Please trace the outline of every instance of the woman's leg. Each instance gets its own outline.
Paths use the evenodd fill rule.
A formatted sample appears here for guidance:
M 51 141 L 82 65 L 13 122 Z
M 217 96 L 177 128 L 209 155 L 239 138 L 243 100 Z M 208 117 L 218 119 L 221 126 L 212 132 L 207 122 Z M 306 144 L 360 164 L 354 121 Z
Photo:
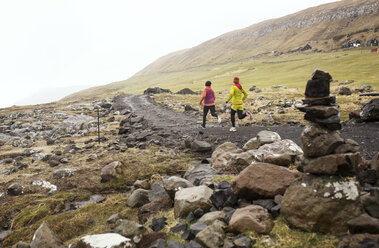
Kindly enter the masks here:
M 240 119 L 244 119 L 247 115 L 245 112 L 244 114 L 242 110 L 237 110 L 239 120 Z
M 205 127 L 206 123 L 206 117 L 208 113 L 209 109 L 209 106 L 204 106 L 203 111 L 203 122 L 202 126 Z
M 218 116 L 216 112 L 215 105 L 211 105 L 213 106 L 210 106 L 210 111 L 212 116 L 217 118 Z
M 232 109 L 231 110 L 231 117 L 232 127 L 235 127 L 235 117 L 236 111 Z

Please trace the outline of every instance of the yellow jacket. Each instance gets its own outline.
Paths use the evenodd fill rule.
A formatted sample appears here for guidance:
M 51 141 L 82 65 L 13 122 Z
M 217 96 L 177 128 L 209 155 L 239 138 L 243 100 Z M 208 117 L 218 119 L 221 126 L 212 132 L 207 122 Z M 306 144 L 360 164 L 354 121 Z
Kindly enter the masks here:
M 239 89 L 238 87 L 234 85 L 231 89 L 230 92 L 229 97 L 228 95 L 227 102 L 229 102 L 231 98 L 232 100 L 232 105 L 242 105 L 244 100 L 247 98 L 248 94 L 243 88 Z M 243 98 L 242 96 L 243 93 Z

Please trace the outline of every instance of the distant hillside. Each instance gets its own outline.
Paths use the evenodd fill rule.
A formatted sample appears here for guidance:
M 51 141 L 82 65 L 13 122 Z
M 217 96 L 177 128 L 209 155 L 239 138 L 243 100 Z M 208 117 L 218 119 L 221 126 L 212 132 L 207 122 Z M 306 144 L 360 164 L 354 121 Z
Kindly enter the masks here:
M 328 51 L 340 48 L 347 40 L 358 39 L 364 43 L 370 39 L 378 38 L 379 24 L 379 2 L 375 0 L 345 0 L 310 8 L 281 18 L 264 21 L 245 28 L 227 33 L 203 43 L 195 47 L 171 53 L 160 58 L 127 80 L 83 91 L 65 98 L 72 99 L 119 91 L 123 91 L 128 85 L 130 90 L 135 91 L 136 84 L 145 85 L 164 84 L 162 80 L 167 80 L 167 74 L 173 73 L 180 79 L 178 72 L 182 72 L 185 78 L 187 72 L 200 67 L 213 67 L 261 57 L 275 56 L 296 50 L 307 45 L 311 46 L 311 51 Z

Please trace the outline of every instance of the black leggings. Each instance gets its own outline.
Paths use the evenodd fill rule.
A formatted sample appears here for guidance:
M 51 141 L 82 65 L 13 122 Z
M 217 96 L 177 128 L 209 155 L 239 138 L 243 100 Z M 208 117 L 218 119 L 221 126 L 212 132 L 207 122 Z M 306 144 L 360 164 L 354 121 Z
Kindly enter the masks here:
M 212 116 L 217 117 L 218 117 L 218 116 L 215 109 L 215 105 L 210 105 L 212 106 L 204 106 L 203 115 L 203 127 L 205 127 L 206 121 L 206 117 L 209 111 L 210 111 Z
M 242 110 L 238 110 L 236 111 L 232 109 L 231 110 L 231 118 L 232 126 L 235 127 L 235 115 L 237 111 L 238 117 L 240 119 L 244 119 L 247 115 L 245 112 L 244 114 Z

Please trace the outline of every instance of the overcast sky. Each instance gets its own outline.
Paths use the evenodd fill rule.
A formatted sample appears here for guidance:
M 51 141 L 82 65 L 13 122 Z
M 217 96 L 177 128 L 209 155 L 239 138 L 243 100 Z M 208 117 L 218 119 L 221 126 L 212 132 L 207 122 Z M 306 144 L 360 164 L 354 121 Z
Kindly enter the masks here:
M 192 0 L 188 1 L 170 0 L 51 0 L 0 0 L 0 108 L 12 105 L 40 90 L 48 88 L 77 87 L 101 85 L 117 81 L 125 80 L 158 58 L 170 52 L 195 46 L 214 37 L 233 30 L 246 27 L 264 20 L 283 16 L 310 7 L 333 1 L 327 0 L 266 0 L 262 1 L 244 0 Z M 39 99 L 34 99 L 33 103 L 39 103 Z

